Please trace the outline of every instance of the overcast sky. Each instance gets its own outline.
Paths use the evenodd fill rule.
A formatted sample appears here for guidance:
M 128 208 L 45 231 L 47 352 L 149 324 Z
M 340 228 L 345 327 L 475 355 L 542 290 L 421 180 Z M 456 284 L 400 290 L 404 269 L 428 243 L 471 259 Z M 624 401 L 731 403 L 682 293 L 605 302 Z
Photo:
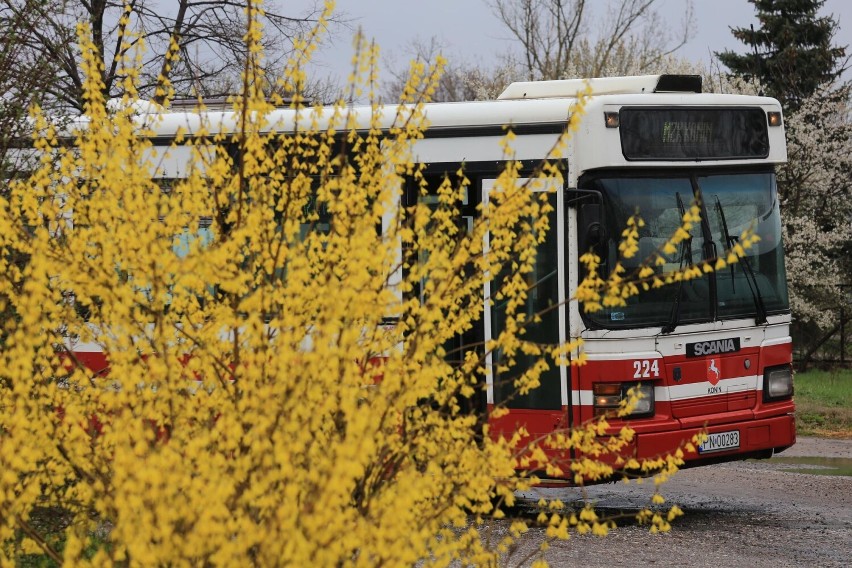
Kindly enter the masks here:
M 361 27 L 369 38 L 375 38 L 382 50 L 383 57 L 402 62 L 407 58 L 406 47 L 415 38 L 427 41 L 434 36 L 446 47 L 444 54 L 452 59 L 467 62 L 481 62 L 487 66 L 516 45 L 509 37 L 503 26 L 488 8 L 485 0 L 338 0 L 337 7 L 349 17 L 355 27 Z M 744 27 L 757 22 L 753 5 L 746 0 L 694 0 L 694 33 L 691 40 L 677 53 L 687 59 L 708 62 L 712 52 L 728 49 L 743 53 L 746 48 L 731 35 L 729 27 Z M 335 37 L 334 45 L 327 46 L 314 58 L 321 68 L 345 78 L 350 70 L 352 32 L 344 30 Z M 827 0 L 821 13 L 832 14 L 840 28 L 835 40 L 837 45 L 852 47 L 852 0 Z M 659 0 L 661 12 L 675 32 L 680 26 L 686 0 Z M 313 0 L 280 0 L 268 3 L 289 9 L 312 4 Z M 603 0 L 595 0 L 594 4 L 603 4 Z

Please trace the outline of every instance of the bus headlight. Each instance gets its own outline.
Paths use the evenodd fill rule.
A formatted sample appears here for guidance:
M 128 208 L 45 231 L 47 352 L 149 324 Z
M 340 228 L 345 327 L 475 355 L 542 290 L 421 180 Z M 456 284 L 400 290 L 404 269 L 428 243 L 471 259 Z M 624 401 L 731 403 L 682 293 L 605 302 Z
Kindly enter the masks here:
M 637 418 L 650 416 L 654 414 L 654 385 L 647 383 L 627 382 L 625 383 L 595 383 L 593 387 L 595 416 L 605 415 L 610 417 L 629 418 Z M 638 397 L 630 413 L 622 416 L 618 416 L 622 401 L 629 400 L 632 394 Z
M 764 401 L 769 401 L 787 398 L 793 396 L 793 374 L 791 365 L 784 365 L 765 369 L 764 376 Z

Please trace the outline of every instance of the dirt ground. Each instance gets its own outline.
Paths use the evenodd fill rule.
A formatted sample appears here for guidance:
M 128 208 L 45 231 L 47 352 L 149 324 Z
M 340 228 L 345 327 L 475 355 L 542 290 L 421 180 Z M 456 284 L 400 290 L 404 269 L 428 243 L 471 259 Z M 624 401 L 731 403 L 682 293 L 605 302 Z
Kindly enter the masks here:
M 819 465 L 791 465 L 783 460 L 808 457 L 829 458 L 826 463 L 841 463 L 852 469 L 852 440 L 800 438 L 795 446 L 769 460 L 739 462 L 695 468 L 679 472 L 662 490 L 669 504 L 677 503 L 686 514 L 674 522 L 672 532 L 664 534 L 649 534 L 647 527 L 625 522 L 606 537 L 574 536 L 567 541 L 555 542 L 543 557 L 553 566 L 607 567 L 670 566 L 771 568 L 803 566 L 814 567 L 852 567 L 852 471 L 847 469 L 846 476 L 814 474 L 809 471 L 828 472 Z M 588 488 L 587 493 L 600 512 L 632 512 L 649 503 L 654 484 L 640 485 L 610 484 Z M 530 530 L 507 563 L 526 565 L 541 539 L 541 530 Z M 577 489 L 544 489 L 547 497 L 573 502 L 582 496 Z M 499 534 L 507 528 L 496 523 L 489 528 Z

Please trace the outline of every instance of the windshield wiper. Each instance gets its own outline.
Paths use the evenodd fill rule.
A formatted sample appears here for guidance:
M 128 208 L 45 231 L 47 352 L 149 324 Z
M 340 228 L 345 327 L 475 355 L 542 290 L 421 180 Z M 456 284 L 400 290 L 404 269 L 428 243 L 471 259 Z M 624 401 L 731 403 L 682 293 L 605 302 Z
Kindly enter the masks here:
M 669 322 L 662 328 L 661 333 L 665 334 L 672 333 L 679 323 L 680 304 L 684 280 L 680 279 L 677 286 L 674 304 L 671 311 Z M 681 251 L 679 263 L 679 269 L 683 270 L 686 259 L 692 260 L 692 235 L 681 242 Z M 685 215 L 685 207 L 679 192 L 674 193 L 682 220 Z
M 762 324 L 767 322 L 766 309 L 759 288 L 756 278 L 750 264 L 749 258 L 745 255 L 740 259 L 747 277 L 746 280 L 756 308 L 756 324 Z M 725 248 L 730 250 L 737 244 L 737 237 L 729 233 L 729 231 L 724 210 L 720 202 L 718 195 L 715 195 L 715 207 L 718 215 L 721 221 L 725 240 Z M 732 287 L 734 284 L 734 267 L 731 266 L 732 280 Z

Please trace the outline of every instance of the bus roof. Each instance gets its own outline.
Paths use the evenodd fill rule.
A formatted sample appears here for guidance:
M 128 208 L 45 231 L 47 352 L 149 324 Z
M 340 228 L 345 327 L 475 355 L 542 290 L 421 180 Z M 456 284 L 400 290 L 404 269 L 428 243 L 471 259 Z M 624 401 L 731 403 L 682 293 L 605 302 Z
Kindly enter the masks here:
M 512 83 L 496 100 L 441 103 L 430 103 L 424 106 L 428 138 L 502 137 L 510 127 L 518 135 L 530 134 L 551 135 L 561 132 L 578 104 L 578 92 L 587 94 L 581 131 L 587 134 L 597 130 L 605 112 L 611 113 L 625 106 L 688 107 L 757 107 L 781 113 L 780 104 L 773 98 L 753 96 L 701 93 L 701 77 L 675 75 L 646 75 L 631 77 L 615 77 L 595 79 Z M 331 128 L 342 133 L 353 125 L 359 132 L 375 127 L 385 132 L 400 124 L 412 107 L 395 105 L 380 106 L 310 107 L 298 111 L 290 108 L 274 109 L 264 116 L 263 131 L 284 133 L 296 130 L 326 132 Z M 146 101 L 132 102 L 139 124 L 158 145 L 168 145 L 179 133 L 191 138 L 203 133 L 208 136 L 236 134 L 240 129 L 240 115 L 232 111 L 216 110 L 201 113 L 184 109 L 169 110 Z M 71 130 L 86 127 L 87 117 L 81 117 L 69 125 Z M 584 135 L 586 145 L 600 138 L 610 144 L 606 132 L 590 138 Z M 771 162 L 786 158 L 773 153 Z
M 439 135 L 441 130 L 488 130 L 498 134 L 510 127 L 520 135 L 519 129 L 547 128 L 552 131 L 565 124 L 578 105 L 577 96 L 440 103 L 428 103 L 424 108 L 428 129 L 427 135 Z M 298 129 L 325 131 L 332 126 L 339 131 L 347 129 L 347 118 L 352 117 L 356 130 L 368 130 L 372 125 L 386 132 L 405 119 L 410 106 L 388 105 L 376 107 L 366 106 L 308 108 L 298 111 L 291 109 L 275 109 L 266 115 L 265 131 L 291 132 Z M 780 106 L 775 99 L 754 96 L 688 93 L 680 92 L 652 93 L 618 93 L 594 94 L 588 99 L 585 110 L 588 114 L 596 112 L 603 106 L 610 108 L 626 105 L 682 106 L 753 106 L 780 111 Z M 181 111 L 140 114 L 139 119 L 158 137 L 171 137 L 181 131 L 190 136 L 205 130 L 210 134 L 238 132 L 240 116 L 232 111 L 207 112 L 203 113 Z

